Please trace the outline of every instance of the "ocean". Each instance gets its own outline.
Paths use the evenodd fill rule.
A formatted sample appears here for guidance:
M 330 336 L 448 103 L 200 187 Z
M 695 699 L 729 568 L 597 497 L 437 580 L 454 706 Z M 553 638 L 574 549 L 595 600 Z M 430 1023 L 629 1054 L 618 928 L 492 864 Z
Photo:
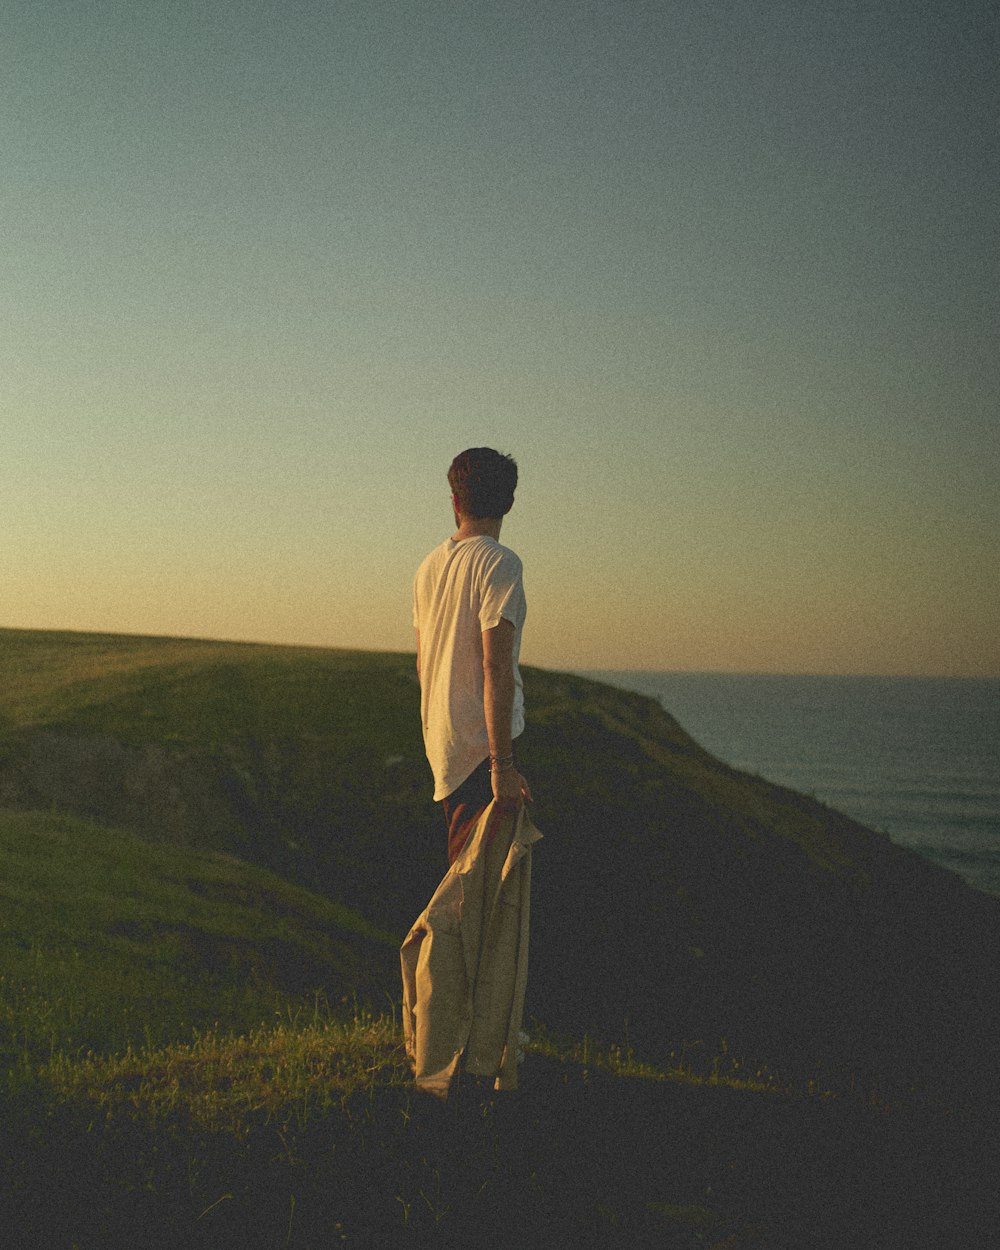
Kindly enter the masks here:
M 656 698 L 704 748 L 730 765 L 810 795 L 955 872 L 976 889 L 1000 896 L 1000 679 L 769 675 L 628 671 L 587 671 L 580 674 Z

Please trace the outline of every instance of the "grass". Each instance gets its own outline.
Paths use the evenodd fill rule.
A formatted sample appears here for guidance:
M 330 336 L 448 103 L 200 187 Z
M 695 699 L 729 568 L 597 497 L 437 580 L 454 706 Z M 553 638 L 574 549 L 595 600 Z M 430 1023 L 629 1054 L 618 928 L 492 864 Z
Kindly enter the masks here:
M 0 630 L 0 711 L 10 726 L 107 733 L 120 742 L 186 746 L 220 746 L 262 733 L 273 738 L 363 737 L 377 745 L 397 745 L 400 731 L 412 738 L 412 718 L 379 688 L 384 677 L 411 685 L 415 682 L 414 658 L 397 654 L 174 639 Z M 375 681 L 359 683 L 358 674 Z
M 375 1016 L 363 1010 L 346 1019 L 318 1001 L 313 1013 L 290 1012 L 288 1018 L 236 1036 L 216 1029 L 195 1036 L 192 1041 L 153 1048 L 128 1049 L 123 1055 L 71 1057 L 60 1054 L 38 1069 L 37 1080 L 62 1102 L 89 1103 L 109 1115 L 134 1115 L 153 1125 L 179 1116 L 202 1130 L 223 1131 L 244 1138 L 261 1116 L 286 1131 L 303 1128 L 343 1108 L 360 1094 L 372 1097 L 385 1085 L 406 1086 L 411 1081 L 400 1034 L 389 1015 Z
M 261 869 L 224 855 L 146 842 L 136 836 L 72 817 L 26 812 L 0 812 L 0 894 L 3 908 L 0 935 L 0 1061 L 26 1069 L 59 1053 L 118 1053 L 129 1047 L 177 1040 L 224 1019 L 229 1027 L 245 1028 L 310 1006 L 318 989 L 335 1004 L 365 991 L 374 999 L 391 983 L 398 942 L 343 906 L 304 891 Z
M 853 974 L 860 956 L 894 931 L 875 927 L 841 950 L 811 931 L 819 920 L 836 937 L 867 895 L 877 860 L 865 835 L 807 801 L 719 767 L 654 703 L 581 680 L 529 669 L 531 718 L 525 737 L 539 791 L 561 799 L 540 815 L 546 871 L 537 873 L 536 993 L 565 1034 L 535 1024 L 519 1093 L 494 1100 L 461 1083 L 445 1107 L 413 1091 L 391 1003 L 398 997 L 398 935 L 438 880 L 427 839 L 440 838 L 420 746 L 412 657 L 175 640 L 0 631 L 0 794 L 26 811 L 0 810 L 0 1223 L 16 1250 L 237 1247 L 444 1245 L 656 1246 L 658 1250 L 839 1250 L 848 1244 L 925 1250 L 977 1241 L 979 1216 L 992 1213 L 996 1123 L 967 1104 L 910 1106 L 784 1067 L 788 1054 L 808 1065 L 813 1032 L 771 1051 L 804 1009 L 781 994 L 833 969 Z M 779 1074 L 744 1057 L 758 1047 L 728 1030 L 765 1003 L 764 1056 L 780 1053 Z M 634 1010 L 647 1016 L 639 1045 L 593 1040 L 593 1034 Z M 666 1030 L 687 1001 L 693 1038 L 670 1049 Z M 623 905 L 605 926 L 608 863 Z M 909 951 L 913 929 L 900 930 L 895 956 Z M 566 975 L 571 966 L 592 982 L 592 995 Z
M 394 931 L 408 922 L 413 903 L 435 881 L 435 866 L 414 841 L 436 824 L 421 742 L 412 656 L 164 639 L 0 631 L 0 789 L 16 807 L 66 811 L 161 842 L 227 852 L 363 911 L 375 924 Z M 372 865 L 388 852 L 410 880 L 387 879 L 373 892 Z
M 56 1054 L 8 1096 L 0 1138 L 0 1203 L 12 1243 L 27 1250 L 49 1246 L 206 1248 L 471 1245 L 646 1246 L 664 1250 L 781 1250 L 794 1244 L 833 1250 L 879 1232 L 881 1245 L 931 1247 L 934 1241 L 895 1239 L 898 1197 L 886 1176 L 886 1166 L 912 1167 L 912 1120 L 793 1087 L 765 1073 L 747 1078 L 727 1053 L 658 1070 L 619 1048 L 554 1039 L 539 1028 L 527 1054 L 520 1093 L 493 1098 L 460 1080 L 446 1105 L 413 1090 L 396 1021 L 360 1008 L 338 1013 L 321 1002 L 244 1033 L 209 1030 L 186 1042 L 129 1048 L 120 1054 Z M 907 1202 L 928 1177 L 907 1175 Z M 967 1212 L 950 1212 L 950 1228 L 965 1228 Z
M 131 748 L 163 748 L 200 772 L 206 785 L 245 782 L 244 803 L 271 809 L 283 832 L 297 829 L 307 841 L 314 823 L 329 820 L 333 795 L 339 808 L 357 812 L 383 836 L 378 808 L 365 808 L 363 793 L 396 788 L 391 815 L 419 825 L 426 780 L 416 703 L 416 679 L 412 655 L 169 639 L 2 630 L 0 653 L 0 750 L 17 753 L 28 730 L 110 738 Z M 613 798 L 624 780 L 639 798 L 654 803 L 679 786 L 704 805 L 728 813 L 723 829 L 738 849 L 776 838 L 798 849 L 816 869 L 865 890 L 871 881 L 855 850 L 812 805 L 768 782 L 725 768 L 705 752 L 654 701 L 577 677 L 526 669 L 531 717 L 528 734 L 532 755 L 562 776 L 580 756 L 602 758 L 606 766 L 577 780 L 595 802 Z M 270 864 L 288 875 L 285 862 Z
M 532 1053 L 577 1066 L 584 1075 L 593 1070 L 608 1073 L 620 1078 L 651 1082 L 675 1082 L 691 1086 L 722 1087 L 734 1090 L 787 1096 L 836 1097 L 834 1091 L 821 1088 L 817 1082 L 810 1081 L 800 1084 L 783 1080 L 765 1066 L 747 1063 L 729 1053 L 728 1043 L 723 1039 L 717 1054 L 705 1054 L 704 1042 L 685 1042 L 669 1053 L 669 1063 L 661 1066 L 640 1059 L 630 1047 L 617 1044 L 603 1045 L 586 1036 L 581 1040 L 554 1037 L 536 1020 L 530 1048 Z
M 81 1247 L 99 1232 L 105 1246 L 129 1243 L 139 1222 L 147 1245 L 151 1223 L 169 1245 L 425 1245 L 430 1236 L 468 1237 L 471 1219 L 482 1231 L 510 1231 L 512 1201 L 555 1236 L 551 1243 L 603 1244 L 605 1236 L 664 1237 L 672 1230 L 720 1230 L 720 1242 L 742 1219 L 725 1201 L 695 1203 L 691 1178 L 684 1178 L 664 1201 L 662 1182 L 649 1175 L 630 1187 L 615 1170 L 568 1180 L 552 1159 L 566 1158 L 575 1129 L 584 1129 L 601 1159 L 623 1150 L 617 1090 L 626 1087 L 697 1089 L 707 1084 L 736 1098 L 758 1097 L 763 1090 L 788 1102 L 790 1092 L 718 1071 L 708 1079 L 681 1065 L 661 1072 L 615 1049 L 542 1037 L 529 1045 L 527 1084 L 544 1093 L 544 1105 L 486 1095 L 459 1082 L 446 1106 L 414 1092 L 397 1022 L 361 1009 L 341 1015 L 320 1004 L 244 1034 L 210 1030 L 185 1043 L 127 1049 L 122 1055 L 55 1055 L 20 1086 L 21 1140 L 36 1139 L 26 1156 L 101 1177 L 99 1188 L 60 1214 L 56 1228 L 72 1227 Z M 37 1170 L 14 1168 L 13 1194 L 22 1196 L 42 1179 Z M 532 1123 L 541 1152 L 527 1172 L 521 1166 Z M 53 1239 L 51 1219 L 14 1226 Z M 644 1147 L 654 1155 L 661 1148 L 654 1136 Z M 17 1115 L 7 1118 L 7 1133 L 17 1129 Z M 33 1127 L 47 1124 L 44 1144 Z M 595 1129 L 608 1139 L 598 1146 Z
M 359 1098 L 374 1099 L 384 1088 L 410 1088 L 411 1078 L 399 1026 L 391 1016 L 361 1009 L 348 1016 L 318 1002 L 312 1013 L 289 1013 L 289 1018 L 238 1035 L 213 1029 L 187 1042 L 158 1047 L 128 1048 L 123 1055 L 56 1055 L 37 1069 L 37 1080 L 61 1101 L 91 1104 L 110 1115 L 134 1115 L 151 1123 L 179 1115 L 203 1129 L 244 1136 L 261 1115 L 285 1129 L 302 1128 Z M 599 1047 L 590 1040 L 557 1042 L 542 1029 L 527 1045 L 527 1054 L 548 1059 L 589 1081 L 591 1070 L 626 1080 L 654 1083 L 668 1082 L 794 1097 L 797 1091 L 763 1069 L 750 1076 L 725 1052 L 710 1059 L 707 1072 L 681 1060 L 662 1070 L 614 1047 Z
M 237 1127 L 236 1110 L 300 1116 L 307 1103 L 317 1112 L 379 1086 L 408 1083 L 399 1030 L 391 1016 L 372 1014 L 382 976 L 384 1001 L 398 994 L 398 939 L 372 927 L 355 913 L 230 856 L 158 844 L 78 818 L 31 812 L 0 812 L 0 877 L 5 916 L 0 937 L 0 1058 L 10 1073 L 37 1074 L 63 1098 L 90 1098 L 109 1108 L 135 1107 L 149 1114 L 180 1110 L 205 1127 Z M 701 1044 L 686 1044 L 665 1068 L 641 1062 L 630 1048 L 557 1037 L 535 1022 L 531 1053 L 554 1061 L 646 1081 L 670 1080 L 771 1093 L 787 1091 L 777 1077 L 763 1069 L 746 1070 L 726 1052 L 699 1060 Z M 359 986 L 367 977 L 370 993 L 359 999 Z
M 529 1046 L 527 1083 L 545 1096 L 538 1107 L 515 1096 L 493 1100 L 460 1081 L 446 1106 L 414 1091 L 398 1025 L 392 1016 L 355 1008 L 346 1014 L 319 1000 L 245 1033 L 210 1029 L 185 1042 L 127 1047 L 121 1054 L 57 1052 L 25 1072 L 7 1092 L 0 1143 L 6 1163 L 0 1171 L 0 1202 L 8 1235 L 23 1250 L 50 1245 L 179 1247 L 222 1246 L 425 1245 L 430 1238 L 512 1233 L 511 1201 L 535 1232 L 551 1228 L 550 1245 L 594 1244 L 630 1228 L 640 1238 L 674 1228 L 732 1228 L 738 1217 L 723 1204 L 695 1206 L 689 1179 L 665 1202 L 649 1177 L 631 1190 L 614 1171 L 568 1180 L 552 1159 L 565 1158 L 571 1143 L 560 1139 L 584 1116 L 617 1141 L 615 1086 L 699 1086 L 703 1081 L 692 1070 L 657 1071 L 616 1050 L 543 1038 Z M 723 1074 L 711 1084 L 748 1097 L 746 1083 Z M 76 1178 L 57 1185 L 58 1201 L 50 1189 L 53 1176 Z
M 631 1229 L 634 1241 L 692 1227 L 692 1209 L 705 1210 L 697 1227 L 725 1233 L 742 1219 L 735 1207 L 693 1201 L 700 1186 L 687 1175 L 664 1191 L 662 1179 L 622 1177 L 605 1152 L 622 1152 L 619 1089 L 722 1092 L 736 1099 L 796 1098 L 776 1080 L 746 1080 L 724 1054 L 700 1068 L 685 1058 L 664 1071 L 639 1061 L 628 1049 L 557 1039 L 538 1025 L 528 1053 L 524 1099 L 494 1103 L 461 1084 L 445 1108 L 414 1092 L 395 1016 L 360 1003 L 350 985 L 361 964 L 397 945 L 354 914 L 228 856 L 152 843 L 89 821 L 43 813 L 0 813 L 0 872 L 6 903 L 0 949 L 0 1053 L 7 1075 L 0 1132 L 0 1206 L 9 1243 L 25 1250 L 54 1246 L 220 1247 L 426 1244 L 428 1238 L 471 1236 L 469 1220 L 502 1236 L 511 1227 L 510 1200 L 516 1194 L 527 1230 L 550 1229 L 554 1246 L 563 1233 L 589 1245 Z M 588 1136 L 606 1134 L 595 1175 L 567 1178 L 553 1160 L 577 1147 L 564 1136 L 585 1116 Z M 275 938 L 283 942 L 284 964 L 270 957 Z M 302 980 L 317 969 L 323 984 Z

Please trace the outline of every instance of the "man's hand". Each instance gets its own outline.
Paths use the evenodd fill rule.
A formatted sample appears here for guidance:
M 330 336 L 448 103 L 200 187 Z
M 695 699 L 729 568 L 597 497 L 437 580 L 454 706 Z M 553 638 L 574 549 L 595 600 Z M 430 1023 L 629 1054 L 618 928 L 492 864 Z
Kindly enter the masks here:
M 532 799 L 530 788 L 525 778 L 513 767 L 501 771 L 493 770 L 491 774 L 492 788 L 497 808 L 503 811 L 517 810 L 524 802 L 530 803 Z

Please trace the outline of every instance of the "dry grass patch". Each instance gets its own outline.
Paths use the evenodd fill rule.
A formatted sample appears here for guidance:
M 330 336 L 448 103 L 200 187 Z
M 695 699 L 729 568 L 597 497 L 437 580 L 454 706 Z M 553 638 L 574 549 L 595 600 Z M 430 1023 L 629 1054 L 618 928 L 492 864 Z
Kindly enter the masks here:
M 130 1047 L 122 1056 L 56 1057 L 38 1073 L 62 1101 L 94 1104 L 112 1115 L 124 1112 L 152 1121 L 181 1117 L 208 1131 L 226 1131 L 242 1137 L 261 1118 L 303 1128 L 313 1119 L 367 1092 L 373 1098 L 377 1087 L 408 1084 L 410 1074 L 398 1029 L 389 1018 L 360 1013 L 350 1021 L 316 1021 L 304 1024 L 294 1019 L 235 1036 L 210 1031 L 197 1035 L 191 1043 L 136 1050 Z

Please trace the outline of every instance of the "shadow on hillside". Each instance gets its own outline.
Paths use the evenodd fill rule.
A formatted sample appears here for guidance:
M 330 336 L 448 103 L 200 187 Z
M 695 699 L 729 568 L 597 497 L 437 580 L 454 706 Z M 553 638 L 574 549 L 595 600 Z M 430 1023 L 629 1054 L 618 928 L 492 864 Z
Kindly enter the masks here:
M 387 1090 L 324 1121 L 287 1132 L 263 1121 L 245 1141 L 115 1123 L 93 1126 L 64 1109 L 0 1127 L 8 1221 L 25 1246 L 275 1246 L 427 1244 L 428 1239 L 512 1245 L 511 1231 L 543 1229 L 550 1245 L 765 1246 L 839 1250 L 975 1246 L 995 1187 L 984 1162 L 996 1156 L 994 1044 L 1000 1028 L 1000 904 L 817 802 L 729 769 L 703 752 L 654 701 L 564 675 L 525 669 L 529 723 L 519 747 L 538 800 L 535 820 L 545 836 L 535 860 L 528 1008 L 559 1034 L 627 1043 L 656 1064 L 671 1047 L 698 1038 L 798 1082 L 817 1073 L 837 1089 L 875 1090 L 888 1113 L 851 1099 L 822 1103 L 625 1082 L 532 1061 L 521 1095 L 484 1116 L 481 1106 L 419 1109 L 406 1092 Z M 341 902 L 401 937 L 444 871 L 444 841 L 421 746 L 411 657 L 216 647 L 114 679 L 63 680 L 58 639 L 51 679 L 33 712 L 7 724 L 0 747 L 0 803 L 76 814 L 180 845 L 224 850 Z
M 152 1131 L 125 1117 L 101 1123 L 64 1107 L 4 1142 L 3 1217 L 8 1243 L 24 1250 L 54 1246 L 175 1248 L 356 1246 L 365 1248 L 441 1246 L 656 1247 L 660 1250 L 841 1250 L 948 1250 L 957 1245 L 982 1245 L 998 1213 L 988 1161 L 995 1157 L 996 1128 L 910 1108 L 880 1109 L 858 1102 L 801 1098 L 625 1079 L 531 1055 L 517 1094 L 490 1096 L 461 1083 L 447 1105 L 398 1086 L 352 1099 L 342 1110 L 302 1125 L 261 1120 L 244 1139 L 201 1133 L 180 1122 Z

